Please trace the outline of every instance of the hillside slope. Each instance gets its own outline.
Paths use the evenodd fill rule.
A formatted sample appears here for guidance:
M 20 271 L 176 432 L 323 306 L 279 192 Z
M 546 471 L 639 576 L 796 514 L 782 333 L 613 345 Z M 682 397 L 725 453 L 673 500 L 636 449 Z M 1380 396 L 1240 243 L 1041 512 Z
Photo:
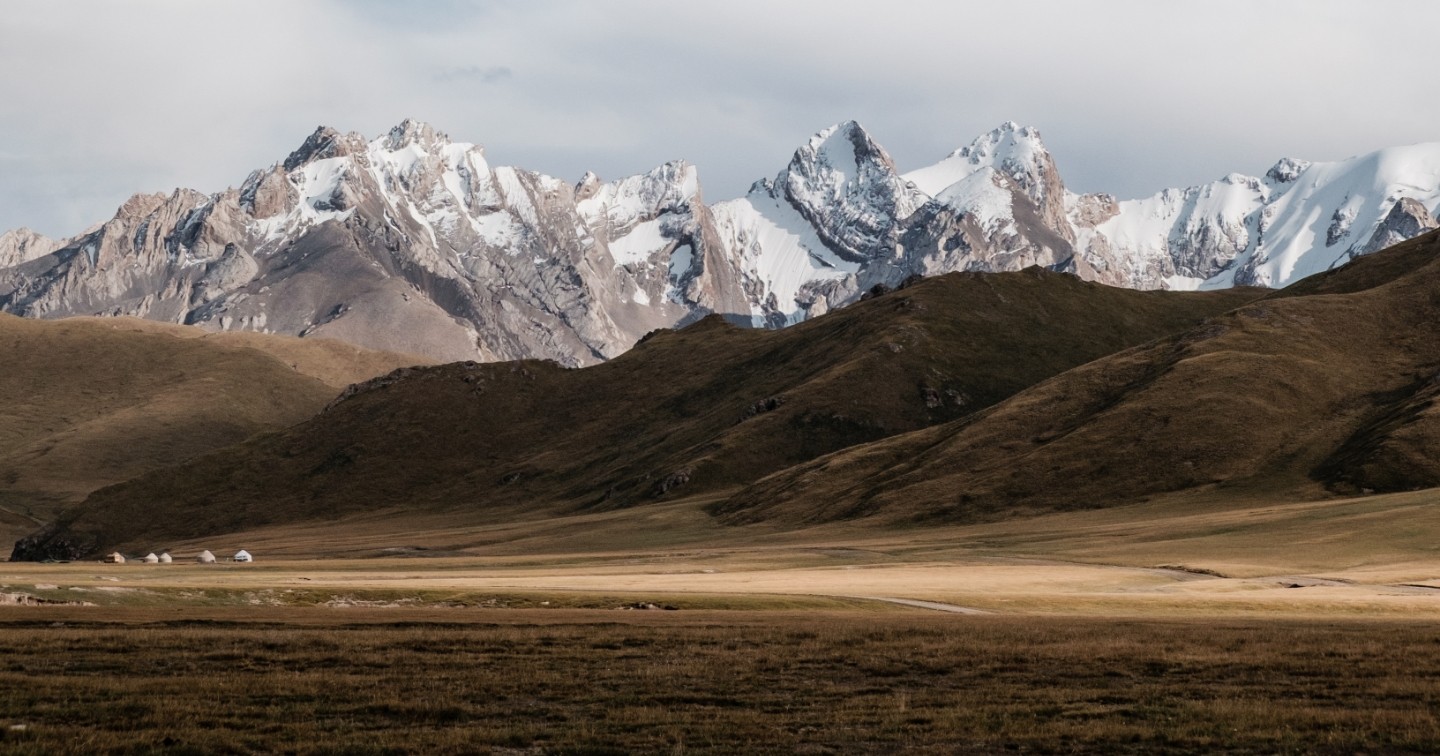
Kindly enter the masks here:
M 80 501 L 93 490 L 242 440 L 257 432 L 284 427 L 313 415 L 346 385 L 421 359 L 365 350 L 338 342 L 252 334 L 209 334 L 201 329 L 120 318 L 38 321 L 0 314 L 0 435 L 0 548 L 52 517 L 59 507 Z
M 478 520 L 625 506 L 744 485 L 767 474 L 842 448 L 970 415 L 1039 381 L 1100 356 L 1183 329 L 1260 295 L 1252 290 L 1184 294 L 1116 289 L 1037 269 L 1012 274 L 955 274 L 934 278 L 778 332 L 739 329 L 714 316 L 681 331 L 657 331 L 619 359 L 574 371 L 547 362 L 465 363 L 402 371 L 362 386 L 307 423 L 97 493 L 65 516 L 59 526 L 16 548 L 17 559 L 86 554 L 115 545 L 161 546 L 172 539 L 365 512 L 459 512 Z
M 1032 511 L 1110 506 L 1186 489 L 1210 488 L 1237 496 L 1261 494 L 1283 500 L 1324 494 L 1403 490 L 1440 485 L 1440 237 L 1432 233 L 1302 282 L 1171 337 L 1099 360 L 1058 376 L 972 417 L 846 450 L 773 475 L 713 509 L 731 523 L 766 520 L 795 524 L 867 516 L 893 520 L 978 520 Z

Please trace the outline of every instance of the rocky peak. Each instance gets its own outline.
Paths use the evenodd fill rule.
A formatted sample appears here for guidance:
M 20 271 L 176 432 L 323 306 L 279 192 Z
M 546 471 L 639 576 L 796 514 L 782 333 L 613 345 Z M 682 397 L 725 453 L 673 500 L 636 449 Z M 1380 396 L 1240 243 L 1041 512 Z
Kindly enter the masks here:
M 1436 220 L 1422 203 L 1410 197 L 1404 197 L 1395 202 L 1389 212 L 1376 229 L 1370 240 L 1359 250 L 1359 254 L 1366 254 L 1380 250 L 1440 227 Z
M 363 152 L 365 148 L 364 138 L 357 134 L 343 134 L 335 129 L 325 126 L 320 126 L 294 151 L 283 162 L 283 169 L 287 172 L 292 171 L 299 167 L 315 161 Z
M 604 183 L 599 176 L 592 171 L 587 171 L 576 184 L 574 188 L 574 192 L 577 202 L 583 201 L 593 196 Z
M 836 178 L 852 180 L 864 176 L 877 175 L 882 177 L 895 174 L 896 170 L 892 159 L 858 122 L 851 120 L 825 129 L 813 136 L 795 152 L 785 173 L 786 177 L 800 181 L 820 177 L 826 178 L 831 185 L 838 185 Z
M 1037 129 L 1008 121 L 997 128 L 975 140 L 969 145 L 953 153 L 950 157 L 963 159 L 976 169 L 990 167 L 1011 180 L 1038 205 L 1044 204 L 1049 197 L 1063 195 L 1063 186 L 1051 156 L 1044 144 Z
M 448 142 L 448 137 L 436 131 L 427 123 L 413 119 L 407 118 L 389 131 L 385 139 L 385 147 L 392 151 L 398 151 L 414 144 L 424 151 L 431 152 L 438 143 Z
M 49 238 L 30 229 L 22 227 L 17 229 L 0 233 L 0 268 L 17 265 L 46 255 L 62 246 L 62 242 Z
M 1280 160 L 1265 173 L 1265 179 L 1274 184 L 1287 184 L 1296 180 L 1311 164 L 1311 162 L 1287 157 Z
M 116 212 L 115 218 L 122 219 L 139 218 L 150 214 L 167 202 L 168 196 L 162 193 L 139 193 L 132 196 L 124 202 Z
M 786 169 L 775 180 L 774 187 L 842 256 L 862 261 L 894 252 L 898 221 L 911 215 L 927 198 L 913 186 L 900 177 L 890 156 L 856 121 L 848 121 L 819 132 L 795 153 Z

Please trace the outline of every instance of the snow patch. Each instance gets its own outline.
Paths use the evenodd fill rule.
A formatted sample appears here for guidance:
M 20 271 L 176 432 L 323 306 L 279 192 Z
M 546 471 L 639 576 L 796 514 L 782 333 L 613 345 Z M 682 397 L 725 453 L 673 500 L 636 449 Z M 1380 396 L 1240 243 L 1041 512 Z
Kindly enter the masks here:
M 653 255 L 662 250 L 670 244 L 664 233 L 661 219 L 655 219 L 638 224 L 626 235 L 610 241 L 608 246 L 616 266 L 633 265 L 645 262 Z

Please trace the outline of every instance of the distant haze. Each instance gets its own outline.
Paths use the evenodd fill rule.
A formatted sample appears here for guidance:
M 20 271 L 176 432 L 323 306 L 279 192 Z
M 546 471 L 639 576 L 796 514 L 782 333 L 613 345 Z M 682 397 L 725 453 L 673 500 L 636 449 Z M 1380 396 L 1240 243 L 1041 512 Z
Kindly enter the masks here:
M 1007 119 L 1038 126 L 1071 189 L 1137 197 L 1239 171 L 1258 175 L 1282 155 L 1329 161 L 1391 145 L 1440 140 L 1440 100 L 1427 95 L 1440 5 L 1421 1 L 1249 0 L 970 3 L 952 0 L 652 2 L 638 0 L 584 1 L 178 0 L 0 0 L 0 230 L 24 225 L 60 237 L 108 217 L 129 194 L 185 186 L 208 192 L 239 184 L 250 170 L 279 161 L 320 123 L 374 137 L 408 116 L 426 120 L 456 140 L 484 144 L 492 164 L 518 165 L 575 181 L 588 169 L 614 179 L 681 157 L 697 165 L 709 201 L 740 195 L 754 179 L 773 175 L 812 132 L 852 117 L 865 125 L 906 170 L 929 164 Z

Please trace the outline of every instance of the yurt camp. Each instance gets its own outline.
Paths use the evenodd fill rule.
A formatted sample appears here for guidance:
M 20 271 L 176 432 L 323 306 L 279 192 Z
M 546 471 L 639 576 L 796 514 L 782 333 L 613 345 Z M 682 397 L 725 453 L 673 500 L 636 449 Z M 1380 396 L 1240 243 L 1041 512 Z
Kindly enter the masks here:
M 217 560 L 213 553 L 208 550 L 203 550 L 196 558 L 196 562 L 200 564 L 215 564 Z

